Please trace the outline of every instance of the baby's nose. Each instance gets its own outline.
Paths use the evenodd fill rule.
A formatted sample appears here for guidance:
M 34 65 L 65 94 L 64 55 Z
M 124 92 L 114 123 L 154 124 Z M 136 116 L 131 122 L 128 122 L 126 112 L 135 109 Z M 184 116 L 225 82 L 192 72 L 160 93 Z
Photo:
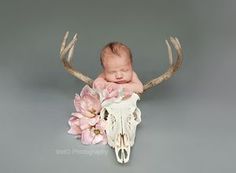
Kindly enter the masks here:
M 123 77 L 122 73 L 118 72 L 116 74 L 116 78 L 118 79 L 122 79 Z

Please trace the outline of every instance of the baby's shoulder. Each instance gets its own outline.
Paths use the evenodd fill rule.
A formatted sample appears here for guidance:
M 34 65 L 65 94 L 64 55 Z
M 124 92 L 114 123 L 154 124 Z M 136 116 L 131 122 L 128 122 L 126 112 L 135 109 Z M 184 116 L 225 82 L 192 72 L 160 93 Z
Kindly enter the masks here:
M 134 70 L 133 73 L 133 77 L 137 77 L 137 74 Z
M 99 81 L 100 83 L 100 81 L 104 81 L 105 79 L 104 74 L 102 73 L 98 75 L 94 81 L 95 83 Z
M 139 79 L 139 78 L 135 71 L 133 71 L 132 80 L 134 82 L 141 82 Z
M 105 79 L 105 76 L 103 72 L 99 74 L 97 78 L 101 78 Z

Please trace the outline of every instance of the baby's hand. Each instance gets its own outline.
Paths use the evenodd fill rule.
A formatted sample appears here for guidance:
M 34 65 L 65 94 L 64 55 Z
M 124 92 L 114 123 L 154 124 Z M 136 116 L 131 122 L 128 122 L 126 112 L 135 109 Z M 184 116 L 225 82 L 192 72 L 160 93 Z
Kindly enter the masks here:
M 123 97 L 123 99 L 127 99 L 128 98 L 132 95 L 133 91 L 130 89 L 126 87 L 126 88 L 122 85 L 121 84 L 111 83 L 109 82 L 106 87 L 107 90 L 110 94 L 111 92 L 111 95 L 118 97 L 119 95 Z
M 121 89 L 119 88 L 121 87 L 117 84 L 112 82 L 108 82 L 106 86 L 106 90 L 107 89 L 109 93 L 113 91 Z
M 120 86 L 117 84 L 111 82 L 107 82 L 107 84 L 104 91 L 105 91 L 106 95 L 105 98 L 108 99 L 114 97 L 119 97 Z

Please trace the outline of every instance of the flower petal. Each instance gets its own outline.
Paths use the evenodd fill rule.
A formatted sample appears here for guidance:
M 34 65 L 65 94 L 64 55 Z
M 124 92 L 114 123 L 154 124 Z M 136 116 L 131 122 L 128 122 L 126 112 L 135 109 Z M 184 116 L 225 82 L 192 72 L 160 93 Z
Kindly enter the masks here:
M 92 118 L 89 118 L 89 123 L 92 127 L 93 126 L 97 123 L 98 123 L 99 120 L 99 116 L 96 116 Z
M 82 113 L 80 114 L 85 115 L 86 111 L 87 107 L 86 109 L 86 104 L 82 98 L 80 101 L 81 102 L 76 102 L 74 105 L 77 112 Z
M 81 143 L 84 144 L 89 145 L 87 144 L 92 144 L 93 137 L 91 135 L 90 129 L 85 129 L 87 130 L 83 130 L 81 136 Z
M 68 123 L 70 126 L 76 124 L 78 124 L 77 120 L 78 121 L 79 121 L 77 117 L 73 116 L 71 116 L 68 121 Z
M 70 117 L 69 121 L 68 122 L 69 126 L 70 124 L 70 129 L 68 131 L 69 134 L 77 135 L 81 134 L 81 130 L 79 126 L 80 123 L 77 117 Z
M 103 139 L 101 143 L 105 145 L 106 145 L 108 141 L 107 142 L 107 137 L 105 133 L 103 136 Z
M 90 128 L 91 126 L 89 123 L 89 118 L 85 117 L 83 118 L 81 118 L 80 121 L 80 126 L 81 130 L 84 130 Z
M 70 114 L 75 117 L 79 118 L 79 119 L 84 117 L 81 113 L 77 112 Z
M 92 142 L 92 144 L 96 144 L 102 141 L 103 140 L 103 136 L 100 134 L 99 134 L 95 136 Z
M 107 126 L 107 122 L 105 120 L 101 119 L 100 120 L 96 125 L 96 128 L 98 128 L 104 131 L 105 130 Z
M 80 135 L 81 133 L 81 129 L 77 126 L 71 126 L 71 127 L 68 131 L 69 134 L 76 135 Z
M 87 85 L 85 85 L 81 91 L 80 94 L 81 97 L 84 97 L 85 95 L 89 95 L 96 98 L 97 99 L 98 99 L 98 95 L 99 96 L 94 89 L 90 87 Z

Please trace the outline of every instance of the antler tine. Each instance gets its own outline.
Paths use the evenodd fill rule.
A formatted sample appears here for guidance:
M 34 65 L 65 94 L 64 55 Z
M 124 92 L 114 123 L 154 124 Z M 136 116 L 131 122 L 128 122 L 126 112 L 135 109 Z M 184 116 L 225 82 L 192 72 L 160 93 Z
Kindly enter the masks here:
M 169 59 L 169 64 L 172 65 L 173 63 L 173 57 L 171 48 L 168 41 L 166 39 L 165 41 L 167 46 L 168 52 L 169 57 L 168 55 Z
M 75 46 L 76 43 L 78 39 L 77 36 L 77 34 L 75 34 L 71 42 L 66 46 L 66 42 L 69 34 L 68 30 L 65 34 L 61 45 L 60 54 L 61 62 L 62 60 L 65 69 L 71 74 L 82 81 L 91 86 L 92 86 L 93 80 L 87 76 L 76 70 L 72 67 L 71 63 L 71 59 L 72 59 Z M 66 55 L 66 54 L 68 54 L 67 58 Z
M 156 78 L 151 80 L 144 85 L 144 91 L 145 91 L 159 84 L 165 80 L 167 80 L 173 76 L 175 72 L 179 69 L 182 64 L 183 60 L 183 51 L 180 43 L 178 39 L 179 38 L 176 38 L 170 37 L 170 40 L 175 49 L 176 49 L 177 53 L 177 59 L 175 63 L 173 63 L 172 49 L 171 48 L 168 41 L 166 40 L 165 39 L 168 51 L 169 63 L 170 65 L 168 69 L 165 73 L 160 76 Z
M 65 48 L 66 42 L 69 32 L 67 31 L 65 34 L 61 45 L 60 54 L 62 54 L 62 52 Z

